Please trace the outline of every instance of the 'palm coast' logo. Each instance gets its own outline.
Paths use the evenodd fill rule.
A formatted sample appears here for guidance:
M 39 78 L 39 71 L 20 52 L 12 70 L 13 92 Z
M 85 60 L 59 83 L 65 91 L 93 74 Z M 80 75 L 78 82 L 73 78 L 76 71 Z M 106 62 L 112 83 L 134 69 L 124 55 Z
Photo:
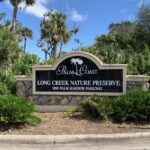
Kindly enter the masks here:
M 72 58 L 70 62 L 72 63 L 70 64 L 74 64 L 76 68 L 76 75 L 79 75 L 78 71 L 79 72 L 78 70 L 78 68 L 79 70 L 78 65 L 82 65 L 83 64 L 83 60 L 82 60 L 79 58 Z
M 86 74 L 97 74 L 97 71 L 99 70 L 92 70 L 88 69 L 88 66 L 87 65 L 83 65 L 84 62 L 83 61 L 81 58 L 71 58 L 70 63 L 75 66 L 74 69 L 70 70 L 66 67 L 68 66 L 63 65 L 58 67 L 56 74 L 59 75 L 73 75 L 82 76 Z

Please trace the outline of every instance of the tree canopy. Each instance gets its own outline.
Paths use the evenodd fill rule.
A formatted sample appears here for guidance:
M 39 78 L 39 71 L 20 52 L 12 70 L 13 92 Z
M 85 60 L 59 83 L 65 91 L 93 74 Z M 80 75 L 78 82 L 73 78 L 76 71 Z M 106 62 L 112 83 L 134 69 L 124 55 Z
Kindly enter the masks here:
M 87 51 L 94 54 L 100 58 L 105 63 L 123 63 L 128 64 L 128 74 L 141 74 L 150 75 L 150 7 L 149 5 L 147 6 L 142 6 L 138 11 L 136 20 L 133 22 L 127 21 L 123 21 L 119 23 L 114 23 L 110 24 L 108 34 L 104 35 L 101 35 L 96 38 L 95 42 L 92 46 L 88 47 L 83 47 L 81 50 Z

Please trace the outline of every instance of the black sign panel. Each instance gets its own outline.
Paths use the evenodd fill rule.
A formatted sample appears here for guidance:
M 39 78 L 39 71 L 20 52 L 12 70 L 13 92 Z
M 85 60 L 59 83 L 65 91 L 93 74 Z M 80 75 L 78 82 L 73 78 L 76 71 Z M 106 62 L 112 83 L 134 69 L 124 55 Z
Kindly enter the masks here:
M 123 91 L 123 69 L 99 69 L 97 65 L 91 60 L 85 57 L 79 56 L 73 56 L 75 57 L 70 57 L 61 62 L 57 67 L 56 70 L 36 70 L 35 73 L 35 91 L 38 92 L 81 92 L 86 93 L 91 92 L 96 93 L 101 92 L 118 93 L 122 93 Z

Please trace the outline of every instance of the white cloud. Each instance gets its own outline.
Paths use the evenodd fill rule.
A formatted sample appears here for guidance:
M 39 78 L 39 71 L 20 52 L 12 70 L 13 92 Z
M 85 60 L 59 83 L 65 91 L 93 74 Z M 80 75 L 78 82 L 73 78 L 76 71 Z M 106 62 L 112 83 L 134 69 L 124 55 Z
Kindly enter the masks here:
M 46 4 L 50 1 L 48 0 L 37 0 L 35 4 L 33 6 L 29 6 L 24 9 L 25 13 L 32 14 L 37 17 L 42 18 L 45 13 L 49 11 L 49 10 L 46 6 Z
M 88 17 L 86 16 L 81 14 L 75 9 L 73 9 L 69 11 L 69 15 L 71 20 L 75 22 L 79 22 L 83 21 Z
M 21 10 L 26 13 L 31 14 L 37 17 L 42 18 L 44 14 L 48 11 L 50 10 L 45 6 L 50 2 L 52 2 L 52 0 L 36 0 L 36 3 L 32 6 L 30 6 L 26 7 L 25 3 L 21 3 L 19 7 L 19 8 L 23 8 Z M 9 1 L 7 1 L 6 3 L 11 9 L 12 7 Z

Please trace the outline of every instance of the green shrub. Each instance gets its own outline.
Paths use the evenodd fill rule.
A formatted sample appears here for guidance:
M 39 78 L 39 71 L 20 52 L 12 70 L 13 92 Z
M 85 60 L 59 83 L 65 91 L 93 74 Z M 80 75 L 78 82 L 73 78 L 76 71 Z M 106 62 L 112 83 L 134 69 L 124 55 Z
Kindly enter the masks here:
M 5 83 L 0 82 L 0 95 L 9 95 L 10 93 L 10 91 Z
M 0 95 L 9 95 L 10 93 L 14 95 L 16 94 L 16 81 L 14 76 L 13 75 L 9 75 L 9 76 L 1 78 L 0 76 L 0 78 L 1 82 L 0 80 Z M 1 77 L 1 73 L 0 71 L 0 75 Z
M 80 111 L 80 107 L 72 107 L 67 110 L 69 111 L 64 112 L 64 116 L 66 117 L 70 117 L 74 116 L 75 113 Z
M 10 76 L 7 76 L 4 82 L 7 86 L 7 87 L 12 95 L 15 95 L 16 93 L 16 80 L 14 76 L 12 75 L 8 75 Z
M 0 123 L 3 124 L 11 124 L 9 125 L 16 124 L 20 124 L 29 123 L 34 125 L 35 123 L 40 121 L 35 115 L 34 117 L 35 108 L 32 102 L 24 98 L 17 97 L 15 96 L 10 95 L 8 96 L 0 96 Z
M 109 120 L 111 115 L 113 114 L 112 104 L 112 100 L 107 97 L 90 97 L 84 101 L 82 102 L 84 103 L 81 103 L 82 108 L 85 113 L 94 117 L 96 117 L 100 119 L 101 120 Z
M 135 89 L 129 92 L 125 95 L 118 97 L 118 99 L 114 101 L 113 106 L 114 111 L 113 118 L 115 120 L 123 122 L 123 121 L 132 120 L 150 120 L 150 91 L 143 91 L 139 89 Z
M 150 91 L 143 91 L 139 89 L 135 89 L 125 94 L 127 95 L 123 95 L 117 98 L 103 97 L 90 97 L 84 100 L 81 104 L 82 110 L 87 114 L 98 118 L 101 120 L 110 120 L 122 122 L 132 120 L 130 121 L 141 120 L 150 121 Z

